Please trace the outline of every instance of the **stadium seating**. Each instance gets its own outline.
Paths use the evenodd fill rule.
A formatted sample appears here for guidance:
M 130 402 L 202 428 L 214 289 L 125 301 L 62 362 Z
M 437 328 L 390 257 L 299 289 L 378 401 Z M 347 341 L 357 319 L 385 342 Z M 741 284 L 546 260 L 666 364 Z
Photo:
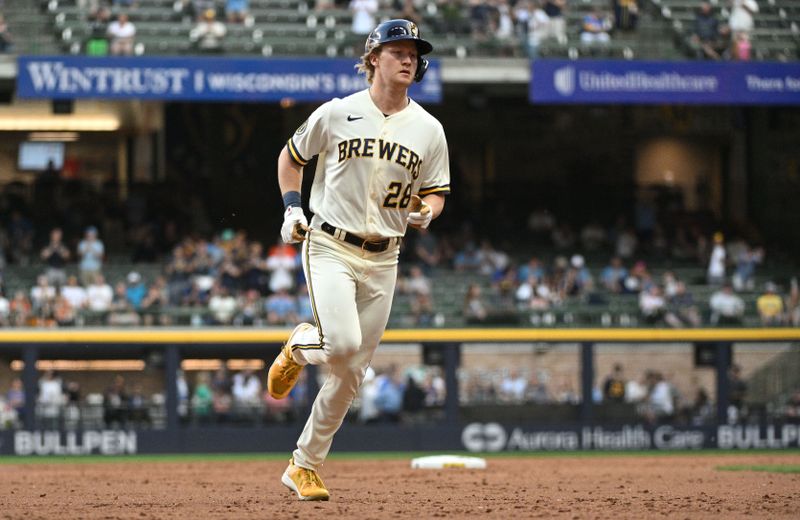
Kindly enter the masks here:
M 612 294 L 605 291 L 597 291 L 595 301 L 584 296 L 568 298 L 562 305 L 539 311 L 526 311 L 500 312 L 494 320 L 490 317 L 488 325 L 500 325 L 550 327 L 625 327 L 648 326 L 641 320 L 637 294 Z M 462 311 L 464 299 L 469 285 L 474 282 L 483 287 L 483 293 L 491 304 L 492 289 L 486 277 L 449 271 L 439 271 L 432 277 L 434 313 L 440 315 L 440 324 L 449 327 L 466 326 Z M 716 289 L 704 283 L 705 269 L 701 267 L 686 267 L 678 269 L 668 268 L 680 279 L 685 280 L 706 323 L 709 315 L 708 304 L 710 296 Z M 389 325 L 396 327 L 414 326 L 410 297 L 399 293 L 395 298 Z M 761 293 L 757 290 L 738 293 L 746 303 L 745 326 L 760 326 L 755 301 Z M 774 270 L 760 275 L 759 280 L 763 281 L 783 274 L 781 270 Z M 651 271 L 655 280 L 659 279 L 667 268 L 663 266 Z M 591 272 L 596 276 L 600 267 L 595 265 Z
M 800 19 L 800 3 L 796 0 L 768 0 L 759 2 L 759 12 L 754 16 L 755 28 L 751 34 L 751 40 L 754 59 L 786 61 L 797 59 L 800 41 L 800 28 L 797 23 Z M 671 21 L 676 42 L 689 54 L 691 47 L 689 41 L 698 4 L 696 0 L 651 0 L 654 5 L 659 7 L 661 16 L 665 19 Z M 718 19 L 722 22 L 730 15 L 725 3 L 715 0 L 710 2 Z
M 223 50 L 230 55 L 297 56 L 355 56 L 361 52 L 363 36 L 351 33 L 352 14 L 344 7 L 316 11 L 307 0 L 250 0 L 250 15 L 244 24 L 229 24 Z M 586 45 L 579 42 L 582 17 L 596 5 L 607 11 L 608 3 L 604 0 L 572 0 L 565 12 L 568 42 L 545 41 L 539 50 L 540 57 L 645 59 L 683 59 L 694 56 L 688 37 L 698 3 L 694 0 L 642 0 L 637 30 L 627 33 L 614 32 L 610 43 Z M 24 0 L 6 0 L 5 13 L 15 35 L 17 52 L 37 54 L 59 53 L 82 54 L 90 31 L 89 12 L 75 0 L 41 0 L 40 4 Z M 174 0 L 139 0 L 135 9 L 129 9 L 131 21 L 137 26 L 136 54 L 155 55 L 177 55 L 191 52 L 189 34 L 194 22 L 188 15 L 176 9 Z M 798 58 L 800 0 L 763 0 L 755 17 L 756 27 L 752 35 L 753 59 L 792 61 Z M 468 13 L 465 7 L 463 30 L 451 34 L 444 31 L 436 3 L 431 1 L 422 10 L 424 35 L 434 43 L 438 55 L 465 58 L 475 56 L 525 56 L 524 46 L 518 39 L 477 41 L 468 34 Z M 714 0 L 715 12 L 723 22 L 729 14 L 723 2 Z M 377 14 L 379 19 L 388 19 L 396 14 L 385 8 Z
M 486 302 L 495 310 L 483 326 L 586 327 L 635 327 L 648 326 L 641 318 L 637 294 L 614 294 L 597 289 L 590 295 L 570 297 L 560 305 L 541 311 L 520 310 L 511 305 L 503 308 L 496 300 L 488 277 L 479 274 L 458 272 L 448 269 L 438 269 L 430 276 L 432 283 L 433 316 L 421 326 L 469 327 L 463 316 L 464 297 L 470 284 L 481 285 Z M 686 283 L 706 324 L 709 316 L 708 301 L 715 288 L 704 283 L 705 269 L 697 266 L 679 267 L 661 265 L 651 269 L 654 279 L 659 279 L 665 270 L 669 270 Z M 132 271 L 138 271 L 148 286 L 162 273 L 163 264 L 132 264 L 120 261 L 107 263 L 104 271 L 107 280 L 112 286 Z M 778 267 L 759 274 L 755 290 L 738 292 L 746 304 L 745 326 L 760 326 L 755 303 L 764 281 L 786 279 L 790 272 Z M 17 289 L 28 293 L 43 268 L 39 266 L 12 266 L 5 269 L 6 293 L 12 296 Z M 176 306 L 158 311 L 158 314 L 167 314 L 171 325 L 189 325 L 209 322 L 210 311 L 206 308 Z M 412 313 L 412 297 L 399 292 L 395 298 L 389 325 L 394 328 L 414 327 L 419 325 Z M 100 326 L 105 324 L 107 315 L 83 310 L 78 321 L 79 326 Z M 601 269 L 600 265 L 589 266 L 595 278 Z M 72 265 L 68 272 L 76 272 Z
M 298 56 L 353 56 L 360 52 L 363 36 L 351 34 L 350 27 L 352 16 L 349 10 L 340 8 L 317 10 L 304 0 L 251 0 L 250 15 L 244 24 L 229 24 L 224 50 L 230 55 Z M 568 42 L 545 41 L 540 50 L 541 57 L 652 59 L 678 59 L 686 55 L 686 31 L 690 28 L 697 2 L 693 0 L 647 0 L 643 3 L 636 31 L 627 34 L 615 33 L 608 44 L 585 45 L 580 42 L 580 26 L 583 15 L 595 6 L 607 9 L 605 0 L 580 0 L 571 3 L 566 15 Z M 75 54 L 83 53 L 90 26 L 88 12 L 73 0 L 43 0 L 44 16 L 38 13 L 35 4 L 11 0 L 5 4 L 8 17 L 15 26 L 24 28 L 18 46 L 20 51 L 42 54 L 54 51 Z M 189 33 L 194 23 L 190 17 L 176 9 L 174 0 L 140 0 L 137 7 L 130 11 L 131 20 L 137 27 L 137 54 L 158 55 L 184 54 L 190 52 Z M 758 59 L 796 59 L 800 2 L 796 0 L 768 0 L 756 17 L 756 29 L 753 36 L 754 56 Z M 423 34 L 433 42 L 439 56 L 525 56 L 524 48 L 516 38 L 508 41 L 493 39 L 478 41 L 466 34 L 444 34 L 436 3 L 430 2 L 423 11 Z M 380 20 L 395 16 L 391 9 L 378 12 Z M 720 13 L 723 19 L 727 13 L 723 8 Z

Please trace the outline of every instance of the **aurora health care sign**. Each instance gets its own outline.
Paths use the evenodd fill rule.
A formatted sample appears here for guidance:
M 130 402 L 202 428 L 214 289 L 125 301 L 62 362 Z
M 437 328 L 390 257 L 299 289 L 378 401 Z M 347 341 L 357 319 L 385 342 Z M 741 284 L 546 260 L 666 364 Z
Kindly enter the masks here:
M 571 429 L 555 429 L 549 430 L 521 425 L 506 425 L 498 423 L 470 423 L 463 428 L 461 438 L 463 447 L 470 452 L 609 450 L 615 451 L 634 450 L 690 450 L 715 448 L 724 449 L 795 449 L 800 447 L 800 424 L 730 425 L 709 426 L 704 428 L 678 427 L 667 425 L 652 427 L 637 424 L 612 427 L 596 426 Z

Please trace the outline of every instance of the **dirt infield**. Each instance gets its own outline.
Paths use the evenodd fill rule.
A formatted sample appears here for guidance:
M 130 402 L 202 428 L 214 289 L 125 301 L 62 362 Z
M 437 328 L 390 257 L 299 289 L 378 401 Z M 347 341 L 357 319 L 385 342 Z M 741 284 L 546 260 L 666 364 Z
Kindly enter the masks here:
M 312 518 L 488 518 L 720 518 L 796 518 L 800 509 L 800 475 L 744 471 L 718 471 L 717 466 L 740 464 L 800 464 L 800 452 L 784 454 L 625 456 L 490 458 L 487 470 L 411 470 L 409 460 L 331 460 L 321 473 L 332 494 L 331 502 L 299 503 L 278 481 L 286 463 L 273 461 L 131 462 L 0 464 L 0 519 L 116 519 L 297 518 L 305 520 Z

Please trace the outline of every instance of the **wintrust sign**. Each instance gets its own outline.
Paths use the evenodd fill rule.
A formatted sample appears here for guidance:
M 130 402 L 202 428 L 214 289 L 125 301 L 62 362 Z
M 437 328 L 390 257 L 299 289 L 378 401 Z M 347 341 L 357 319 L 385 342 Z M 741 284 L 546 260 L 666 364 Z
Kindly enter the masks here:
M 283 59 L 171 57 L 146 57 L 22 56 L 18 58 L 17 95 L 21 98 L 56 99 L 121 99 L 258 102 L 279 101 L 288 98 L 300 101 L 315 101 L 344 96 L 367 87 L 366 79 L 355 70 L 351 59 Z M 410 87 L 409 93 L 417 102 L 440 102 L 442 96 L 439 63 L 434 59 L 423 81 Z

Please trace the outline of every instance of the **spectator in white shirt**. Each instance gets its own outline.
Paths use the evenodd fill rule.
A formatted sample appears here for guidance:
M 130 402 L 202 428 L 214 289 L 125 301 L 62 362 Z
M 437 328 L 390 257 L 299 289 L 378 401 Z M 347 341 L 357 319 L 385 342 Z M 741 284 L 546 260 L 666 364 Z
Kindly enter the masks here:
M 93 311 L 98 312 L 106 312 L 110 309 L 113 298 L 113 290 L 110 285 L 105 282 L 105 278 L 101 273 L 95 276 L 95 281 L 87 287 L 87 294 L 88 308 Z
M 528 383 L 526 379 L 520 375 L 519 370 L 515 368 L 511 368 L 507 377 L 502 380 L 500 387 L 500 394 L 503 399 L 507 401 L 513 401 L 520 402 L 524 400 L 526 390 Z
M 709 305 L 711 312 L 710 321 L 712 325 L 741 324 L 745 309 L 744 301 L 740 297 L 734 293 L 731 283 L 725 283 L 722 288 L 711 295 Z
M 353 14 L 351 30 L 355 34 L 359 34 L 366 35 L 370 33 L 376 24 L 375 14 L 378 12 L 379 5 L 377 0 L 351 0 L 349 7 Z
M 116 21 L 112 22 L 108 27 L 107 32 L 110 42 L 110 50 L 112 55 L 120 56 L 121 55 L 128 56 L 134 54 L 134 38 L 136 34 L 136 29 L 133 23 L 129 22 L 128 14 L 121 13 Z
M 754 29 L 754 14 L 758 12 L 759 8 L 756 0 L 732 0 L 731 5 L 731 9 L 729 19 L 729 26 L 734 35 L 734 37 L 742 33 L 748 34 Z
M 674 414 L 674 407 L 672 386 L 659 371 L 652 373 L 651 383 L 652 385 L 649 397 L 650 410 L 652 414 L 649 420 L 656 421 L 670 417 Z
M 43 426 L 47 428 L 57 428 L 64 399 L 62 381 L 52 370 L 48 370 L 39 381 L 39 393 L 37 399 L 39 406 L 39 411 L 43 422 Z
M 528 42 L 528 53 L 530 58 L 536 58 L 538 54 L 538 49 L 543 40 L 549 37 L 550 33 L 550 18 L 542 7 L 541 2 L 535 1 L 534 7 L 527 20 Z M 550 225 L 554 226 L 554 223 Z
M 252 370 L 248 369 L 234 375 L 233 380 L 232 393 L 235 403 L 240 406 L 252 407 L 258 405 L 260 401 L 262 385 L 258 378 Z
M 78 310 L 84 308 L 88 302 L 88 297 L 86 289 L 78 284 L 78 278 L 74 275 L 68 276 L 67 283 L 61 289 L 61 294 L 70 304 L 74 309 Z
M 724 282 L 726 274 L 726 251 L 723 234 L 717 231 L 712 238 L 714 243 L 710 257 L 707 272 L 707 280 L 710 285 L 719 285 Z
M 666 301 L 659 286 L 653 284 L 639 294 L 639 307 L 645 322 L 651 325 L 659 324 L 663 320 L 666 309 Z
M 6 298 L 4 293 L 0 289 L 0 326 L 4 327 L 9 325 L 10 311 L 10 301 Z
M 49 284 L 47 275 L 40 275 L 37 279 L 37 284 L 30 291 L 31 301 L 35 310 L 38 310 L 51 304 L 55 301 L 56 293 L 55 287 Z
M 202 18 L 192 30 L 190 33 L 190 40 L 197 50 L 202 52 L 213 53 L 223 52 L 223 41 L 227 33 L 227 29 L 225 25 L 216 19 L 216 13 L 214 9 L 207 9 L 204 13 Z
M 230 294 L 225 286 L 218 284 L 212 290 L 212 295 L 209 300 L 208 307 L 211 312 L 215 322 L 218 324 L 227 325 L 231 323 L 238 309 L 238 303 L 235 297 Z
M 421 294 L 426 295 L 430 295 L 432 291 L 430 280 L 425 276 L 422 270 L 419 266 L 413 266 L 410 271 L 408 279 L 404 282 L 404 292 L 416 295 Z

